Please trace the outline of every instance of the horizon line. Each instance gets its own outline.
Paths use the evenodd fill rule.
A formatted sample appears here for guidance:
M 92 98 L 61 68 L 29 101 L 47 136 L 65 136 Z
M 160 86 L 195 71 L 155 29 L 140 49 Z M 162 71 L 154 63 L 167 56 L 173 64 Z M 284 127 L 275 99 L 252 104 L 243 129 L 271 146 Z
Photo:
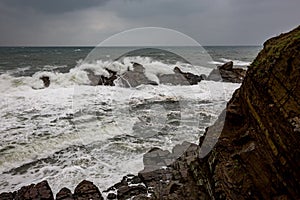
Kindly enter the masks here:
M 119 46 L 115 45 L 109 46 L 105 46 L 81 45 L 0 45 L 0 48 L 32 48 L 39 47 L 43 48 L 47 47 L 52 48 L 65 47 L 73 48 L 77 47 L 86 48 L 105 47 L 116 47 L 114 48 L 123 47 L 163 47 L 198 47 L 200 46 L 185 45 L 187 46 L 182 45 L 158 46 L 146 46 L 148 45 L 143 46 L 139 45 L 140 46 L 133 46 L 135 45 L 130 46 L 122 45 Z M 235 45 L 232 44 L 228 45 L 200 45 L 203 47 L 260 47 L 264 45 L 260 44 L 262 45 L 254 44 L 239 44 Z

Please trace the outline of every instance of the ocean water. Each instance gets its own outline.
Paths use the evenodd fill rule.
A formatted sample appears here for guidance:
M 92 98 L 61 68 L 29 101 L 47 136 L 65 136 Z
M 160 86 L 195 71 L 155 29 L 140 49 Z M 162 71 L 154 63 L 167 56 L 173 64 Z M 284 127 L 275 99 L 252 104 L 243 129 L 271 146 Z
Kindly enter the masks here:
M 179 66 L 183 71 L 187 71 L 197 74 L 208 74 L 215 67 L 229 61 L 233 61 L 235 67 L 247 68 L 262 47 L 244 46 L 240 47 L 205 47 L 206 52 L 192 47 L 171 47 L 163 48 L 181 55 L 155 49 L 124 47 L 103 47 L 91 56 L 92 47 L 0 47 L 0 54 L 0 192 L 16 190 L 25 185 L 47 180 L 56 194 L 61 187 L 67 187 L 72 190 L 81 180 L 86 179 L 93 181 L 102 191 L 117 182 L 126 174 L 135 173 L 143 169 L 143 154 L 154 147 L 170 150 L 176 145 L 185 141 L 196 143 L 206 127 L 212 124 L 223 109 L 234 91 L 240 84 L 206 81 L 202 81 L 197 85 L 190 86 L 150 85 L 142 85 L 135 88 L 124 88 L 117 84 L 113 86 L 91 86 L 86 70 L 92 70 L 95 74 L 102 75 L 106 74 L 105 68 L 113 69 L 121 73 L 131 68 L 133 61 L 142 64 L 145 68 L 145 75 L 153 81 L 157 81 L 157 74 L 170 74 L 175 66 Z M 40 76 L 49 76 L 51 82 L 50 87 L 44 88 Z

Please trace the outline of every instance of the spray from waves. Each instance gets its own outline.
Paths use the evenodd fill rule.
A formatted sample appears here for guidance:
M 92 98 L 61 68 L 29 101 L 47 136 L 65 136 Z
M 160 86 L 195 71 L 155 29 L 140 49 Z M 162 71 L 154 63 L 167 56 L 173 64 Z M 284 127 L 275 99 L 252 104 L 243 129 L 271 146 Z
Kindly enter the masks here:
M 124 73 L 129 70 L 129 71 L 133 70 L 133 63 L 138 63 L 144 66 L 145 70 L 144 72 L 146 77 L 150 80 L 154 81 L 158 80 L 157 76 L 163 74 L 174 74 L 174 69 L 177 65 L 180 69 L 185 72 L 190 72 L 197 75 L 204 74 L 208 75 L 212 68 L 208 68 L 199 66 L 193 66 L 187 63 L 178 62 L 174 64 L 169 64 L 147 57 L 136 56 L 134 57 L 126 57 L 118 61 L 107 61 L 99 60 L 92 62 L 87 63 L 82 60 L 79 60 L 74 68 L 71 68 L 68 73 L 64 73 L 57 71 L 51 70 L 51 66 L 44 67 L 43 70 L 47 71 L 39 71 L 35 73 L 31 76 L 27 76 L 15 77 L 10 73 L 0 74 L 0 90 L 1 92 L 13 90 L 17 89 L 20 90 L 36 89 L 40 89 L 44 88 L 43 81 L 39 78 L 44 77 L 49 77 L 51 83 L 50 87 L 54 88 L 67 87 L 75 85 L 90 85 L 91 82 L 88 76 L 88 71 L 92 71 L 96 75 L 101 75 L 105 77 L 109 77 L 109 73 L 108 70 L 115 71 L 119 75 Z

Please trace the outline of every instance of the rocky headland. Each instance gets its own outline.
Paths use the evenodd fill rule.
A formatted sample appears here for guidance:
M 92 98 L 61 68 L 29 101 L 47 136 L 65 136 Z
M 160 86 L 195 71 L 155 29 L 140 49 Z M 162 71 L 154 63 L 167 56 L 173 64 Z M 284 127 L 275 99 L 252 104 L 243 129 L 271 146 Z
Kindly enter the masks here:
M 150 151 L 144 156 L 145 169 L 136 175 L 127 175 L 120 182 L 109 188 L 101 194 L 98 188 L 89 181 L 83 181 L 78 185 L 73 193 L 68 188 L 63 188 L 55 197 L 46 181 L 21 188 L 19 191 L 2 193 L 0 199 L 12 200 L 37 199 L 77 200 L 82 199 L 103 199 L 103 195 L 108 199 L 176 199 L 180 200 L 215 199 L 300 199 L 300 148 L 300 26 L 292 31 L 273 38 L 265 42 L 264 47 L 247 71 L 246 76 L 240 88 L 236 90 L 231 99 L 215 124 L 207 129 L 205 135 L 199 139 L 199 145 L 183 143 L 187 150 L 183 152 L 181 157 L 170 163 L 169 159 L 181 146 L 177 147 L 170 153 L 157 148 Z M 230 65 L 218 68 L 224 71 L 233 70 Z M 213 148 L 207 155 L 203 155 L 203 149 L 209 149 Z M 244 73 L 236 70 L 237 74 L 241 75 Z M 230 77 L 227 72 L 223 77 Z M 160 166 L 154 169 L 153 166 Z

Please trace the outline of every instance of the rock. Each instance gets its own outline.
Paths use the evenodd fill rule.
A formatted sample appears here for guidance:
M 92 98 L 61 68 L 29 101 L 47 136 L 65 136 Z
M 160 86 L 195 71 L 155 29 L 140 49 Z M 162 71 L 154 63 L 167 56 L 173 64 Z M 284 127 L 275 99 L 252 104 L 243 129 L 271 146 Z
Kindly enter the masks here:
M 300 76 L 300 26 L 289 33 L 278 36 L 269 40 L 264 44 L 264 48 L 250 66 L 240 89 L 235 92 L 226 109 L 226 115 L 224 125 L 218 142 L 207 159 L 210 160 L 210 185 L 214 185 L 214 192 L 211 196 L 217 199 L 278 199 L 282 198 L 291 199 L 300 199 L 299 185 L 300 175 L 298 172 L 300 165 L 299 159 L 295 159 L 300 155 L 298 148 L 300 139 L 299 131 L 293 127 L 295 127 L 292 119 L 300 115 L 300 105 L 298 101 L 300 97 L 300 91 L 294 88 L 300 88 L 300 82 L 298 81 Z
M 68 188 L 62 188 L 56 195 L 56 200 L 74 200 L 72 193 Z
M 119 85 L 125 87 L 136 87 L 140 85 L 158 85 L 158 81 L 160 84 L 177 85 L 192 85 L 196 84 L 205 78 L 205 75 L 198 76 L 191 73 L 187 73 L 183 72 L 176 66 L 174 70 L 174 74 L 165 74 L 157 75 L 157 82 L 150 80 L 148 78 L 145 74 L 145 70 L 144 66 L 138 63 L 132 62 L 133 70 L 129 70 L 120 75 L 113 71 L 108 69 L 104 69 L 110 74 L 107 76 L 100 75 L 96 75 L 92 70 L 86 69 L 87 74 L 90 81 L 91 81 L 91 85 L 100 85 L 115 86 L 115 81 L 116 79 Z
M 105 69 L 109 74 L 109 76 L 107 77 L 103 75 L 96 75 L 92 70 L 88 69 L 86 69 L 87 74 L 92 86 L 100 85 L 113 86 L 115 85 L 114 81 L 118 78 L 117 73 L 111 70 L 107 69 Z
M 32 185 L 22 187 L 22 188 L 15 192 L 11 193 L 4 193 L 0 194 L 0 199 L 3 200 L 31 200 L 35 199 L 50 200 L 54 200 L 52 191 L 50 187 L 49 186 L 47 181 L 43 181 L 37 184 L 30 184 Z
M 47 76 L 43 76 L 39 78 L 43 81 L 44 87 L 49 87 L 50 85 L 50 78 Z
M 176 74 L 167 74 L 159 75 L 159 79 L 161 84 L 181 85 L 193 85 L 197 84 L 202 80 L 204 80 L 204 76 L 202 75 L 200 76 L 192 74 L 193 73 L 185 72 L 181 71 L 180 68 L 176 67 L 174 69 L 174 73 Z
M 91 200 L 104 200 L 102 196 L 100 191 L 99 190 L 92 182 L 85 180 L 81 182 L 76 186 L 76 187 L 74 191 L 73 198 L 77 200 L 84 200 L 88 199 Z
M 136 185 L 132 186 L 123 186 L 119 188 L 118 189 L 117 195 L 117 199 L 127 199 L 134 196 L 141 194 L 146 194 L 147 192 L 147 190 L 145 186 L 141 185 Z
M 133 69 L 134 70 L 130 71 L 129 70 L 120 76 L 120 81 L 122 86 L 125 87 L 136 87 L 143 84 L 148 85 L 155 85 L 159 84 L 155 82 L 150 80 L 146 77 L 144 72 L 145 70 L 145 69 L 142 65 L 137 63 L 133 63 Z
M 13 200 L 14 198 L 14 194 L 11 192 L 7 193 L 9 192 L 5 192 L 0 194 L 0 199 L 3 200 Z
M 225 65 L 219 66 L 218 65 L 218 69 L 213 69 L 212 71 L 207 78 L 207 80 L 218 81 L 230 82 L 237 83 L 242 83 L 243 80 L 246 74 L 246 70 L 238 68 L 233 68 L 233 61 L 223 64 Z
M 111 200 L 116 199 L 117 199 L 117 195 L 114 193 L 110 193 L 107 195 L 107 199 Z
M 228 62 L 224 64 L 223 65 L 218 67 L 219 70 L 225 70 L 229 71 L 233 69 L 233 62 L 231 61 L 229 62 Z

